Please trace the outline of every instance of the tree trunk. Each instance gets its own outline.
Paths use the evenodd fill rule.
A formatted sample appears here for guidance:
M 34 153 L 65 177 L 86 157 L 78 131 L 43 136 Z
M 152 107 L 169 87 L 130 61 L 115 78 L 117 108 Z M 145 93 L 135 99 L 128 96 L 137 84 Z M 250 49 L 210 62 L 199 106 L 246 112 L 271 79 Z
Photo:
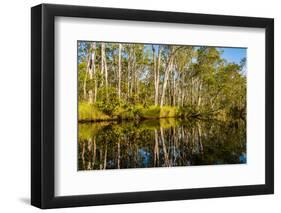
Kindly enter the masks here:
M 102 55 L 101 53 L 102 59 L 101 58 L 102 66 L 101 64 L 102 68 L 101 66 L 102 71 L 102 75 L 104 73 L 105 78 L 105 82 L 106 96 L 106 100 L 108 100 L 108 76 L 107 63 L 105 51 L 105 45 L 103 42 L 101 45 L 101 51 Z
M 95 57 L 96 43 L 94 42 L 93 41 L 90 61 L 89 68 L 89 78 L 91 82 L 93 79 L 94 74 L 95 76 Z M 93 92 L 92 87 L 89 91 L 89 95 L 88 98 L 89 96 L 88 102 L 90 103 L 94 103 L 96 100 L 96 94 L 94 99 L 93 98 Z M 96 80 L 95 82 L 95 89 L 96 91 Z M 96 93 L 96 92 L 95 90 L 94 93 L 95 95 Z
M 156 93 L 157 81 L 157 71 L 156 66 L 157 66 L 156 62 L 156 58 L 155 49 L 153 45 L 152 46 L 152 54 L 153 52 L 152 59 L 152 64 L 154 75 L 154 83 L 155 95 L 154 93 L 155 99 L 155 105 L 157 105 L 157 97 Z
M 202 84 L 203 83 L 199 82 L 198 89 L 198 97 L 197 106 L 200 107 L 201 105 L 201 99 L 202 101 L 201 94 Z
M 89 55 L 88 58 L 87 66 L 85 75 L 83 85 L 83 96 L 85 102 L 87 99 L 87 79 L 89 70 L 90 62 L 91 55 Z
M 160 102 L 160 106 L 162 107 L 164 103 L 165 95 L 166 90 L 169 77 L 170 71 L 171 71 L 173 67 L 174 55 L 175 52 L 172 50 L 171 54 L 170 54 L 168 62 L 165 70 L 164 79 L 162 91 L 162 94 Z
M 129 44 L 128 49 L 128 61 L 127 76 L 127 99 L 129 102 L 130 92 L 130 77 L 131 73 L 132 61 L 132 48 Z
M 172 95 L 173 99 L 173 101 L 172 105 L 175 106 L 176 104 L 176 81 L 175 77 L 176 79 L 175 73 L 175 69 L 172 76 L 173 80 L 172 78 L 173 91 Z
M 122 44 L 119 44 L 119 52 L 118 67 L 118 95 L 120 101 L 121 98 L 121 58 L 122 48 Z
M 155 58 L 155 103 L 156 107 L 158 105 L 159 89 L 159 81 L 160 75 L 161 59 L 161 47 L 159 44 L 158 49 L 158 55 L 157 68 L 156 65 L 156 55 Z
M 130 94 L 134 93 L 133 92 L 134 86 L 134 81 L 135 77 L 133 76 L 135 76 L 136 62 L 135 48 L 133 48 L 132 51 L 132 55 L 131 74 L 130 81 L 131 79 L 130 88 Z

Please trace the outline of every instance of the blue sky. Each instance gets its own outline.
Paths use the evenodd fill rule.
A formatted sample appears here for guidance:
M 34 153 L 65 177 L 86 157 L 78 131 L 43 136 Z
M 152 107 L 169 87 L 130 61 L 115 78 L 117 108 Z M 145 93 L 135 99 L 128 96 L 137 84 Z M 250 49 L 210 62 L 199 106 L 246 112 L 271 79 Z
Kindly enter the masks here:
M 223 51 L 222 55 L 222 58 L 226 59 L 228 63 L 234 63 L 239 64 L 241 60 L 245 57 L 247 57 L 247 48 L 228 47 L 220 47 L 216 49 L 220 50 L 218 51 Z M 158 50 L 158 45 L 153 46 L 155 47 L 156 53 Z M 200 48 L 197 46 L 195 46 L 195 48 Z M 151 48 L 150 44 L 149 47 L 150 48 Z
M 240 62 L 243 58 L 247 58 L 247 48 L 228 47 L 227 47 L 217 47 L 217 50 L 222 51 L 221 57 L 227 60 L 228 63 L 234 63 L 239 64 Z M 154 47 L 156 52 L 158 52 L 158 44 L 154 44 L 156 45 Z M 151 44 L 146 44 L 145 46 L 150 49 L 151 48 Z M 80 47 L 83 43 L 84 44 L 87 42 L 81 41 L 79 41 Z M 195 49 L 197 49 L 201 46 L 195 46 L 194 45 Z M 80 53 L 79 51 L 78 55 Z
M 246 57 L 247 55 L 246 56 L 247 52 L 247 49 L 245 48 L 218 48 L 218 50 L 222 50 L 223 52 L 221 56 L 229 62 L 231 62 L 239 64 L 242 58 Z

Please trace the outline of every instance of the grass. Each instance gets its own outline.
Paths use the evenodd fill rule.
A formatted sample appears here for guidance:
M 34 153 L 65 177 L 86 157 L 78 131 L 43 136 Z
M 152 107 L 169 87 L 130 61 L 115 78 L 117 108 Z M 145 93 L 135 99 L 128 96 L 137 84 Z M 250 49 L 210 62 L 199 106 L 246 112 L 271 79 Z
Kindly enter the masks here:
M 159 118 L 160 116 L 160 107 L 158 106 L 150 106 L 146 108 L 142 108 L 141 111 L 141 116 L 144 118 L 148 119 Z
M 107 114 L 100 109 L 96 106 L 92 104 L 86 103 L 79 103 L 79 121 L 84 122 L 91 121 L 95 121 L 118 120 L 142 120 L 149 119 L 168 118 L 177 117 L 179 114 L 179 110 L 177 107 L 169 106 L 162 106 L 164 107 L 156 106 L 152 106 L 144 107 L 141 105 L 137 105 L 125 108 L 120 107 L 116 108 L 114 112 L 110 115 Z
M 163 106 L 160 111 L 160 117 L 162 118 L 177 117 L 179 112 L 179 109 L 177 107 L 169 106 Z
M 167 106 L 160 107 L 158 106 L 149 106 L 151 107 L 144 108 L 141 110 L 142 114 L 142 117 L 147 119 L 160 118 L 166 118 L 177 117 L 178 113 L 178 109 L 177 107 Z
M 79 121 L 100 121 L 109 120 L 112 118 L 101 111 L 95 106 L 91 104 L 87 103 L 79 103 Z

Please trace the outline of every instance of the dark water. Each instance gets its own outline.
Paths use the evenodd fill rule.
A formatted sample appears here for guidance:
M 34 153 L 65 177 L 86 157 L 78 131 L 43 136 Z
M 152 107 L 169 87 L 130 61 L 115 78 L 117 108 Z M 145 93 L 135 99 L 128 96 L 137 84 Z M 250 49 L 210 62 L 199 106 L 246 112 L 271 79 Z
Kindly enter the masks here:
M 124 122 L 120 123 L 114 122 L 102 122 L 87 124 L 79 124 L 78 156 L 79 160 L 78 170 L 122 169 L 127 168 L 168 167 L 179 166 L 206 165 L 229 164 L 239 164 L 246 163 L 246 128 L 245 121 L 239 120 L 228 122 L 221 122 L 213 120 L 204 121 L 200 120 L 158 119 L 160 120 L 148 120 L 140 122 Z

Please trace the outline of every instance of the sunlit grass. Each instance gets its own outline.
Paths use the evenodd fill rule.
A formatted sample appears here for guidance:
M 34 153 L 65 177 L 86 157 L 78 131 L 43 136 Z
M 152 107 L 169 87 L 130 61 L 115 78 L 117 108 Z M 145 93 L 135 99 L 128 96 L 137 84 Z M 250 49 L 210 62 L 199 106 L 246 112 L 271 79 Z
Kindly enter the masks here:
M 141 110 L 143 118 L 148 118 L 146 119 L 153 118 L 162 118 L 177 117 L 178 115 L 178 109 L 177 107 L 169 106 L 162 106 L 164 107 L 156 106 L 149 106 L 151 107 L 144 108 Z
M 161 106 L 160 115 L 159 117 L 167 118 L 172 117 L 177 117 L 178 113 L 178 109 L 179 111 L 178 107 L 168 106 L 163 106 L 162 108 Z
M 79 117 L 79 121 L 94 121 L 109 120 L 110 118 L 111 117 L 107 115 L 101 111 L 96 107 L 92 104 L 86 103 L 79 103 L 79 111 L 78 115 Z
M 193 111 L 188 108 L 183 108 L 172 106 L 163 106 L 163 107 L 152 105 L 154 106 L 147 106 L 145 107 L 141 105 L 127 106 L 123 106 L 121 105 L 115 108 L 115 110 L 109 114 L 104 111 L 96 105 L 83 102 L 79 102 L 79 122 L 98 121 L 120 120 L 118 121 L 126 120 L 147 120 L 163 118 L 174 118 L 179 117 L 183 118 L 194 117 L 195 115 L 199 115 L 202 117 L 208 117 L 212 115 L 213 119 L 215 117 L 218 119 L 224 120 L 225 115 L 220 111 L 216 112 L 216 114 L 211 114 L 205 113 L 203 109 L 200 111 Z

